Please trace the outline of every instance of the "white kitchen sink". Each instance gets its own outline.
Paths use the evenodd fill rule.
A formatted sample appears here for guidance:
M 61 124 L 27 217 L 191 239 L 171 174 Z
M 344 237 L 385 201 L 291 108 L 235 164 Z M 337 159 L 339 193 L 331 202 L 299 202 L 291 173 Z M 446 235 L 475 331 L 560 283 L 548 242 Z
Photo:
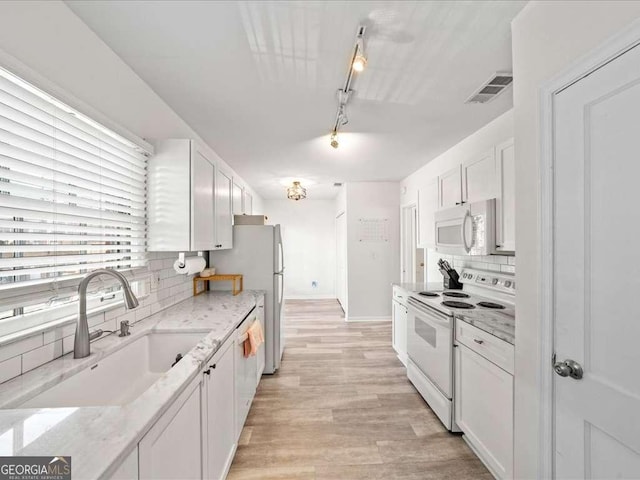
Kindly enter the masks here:
M 160 377 L 170 369 L 178 354 L 185 355 L 203 338 L 204 333 L 170 333 L 152 332 L 136 340 L 62 382 L 30 399 L 19 408 L 65 407 L 124 405 L 134 400 L 144 392 Z

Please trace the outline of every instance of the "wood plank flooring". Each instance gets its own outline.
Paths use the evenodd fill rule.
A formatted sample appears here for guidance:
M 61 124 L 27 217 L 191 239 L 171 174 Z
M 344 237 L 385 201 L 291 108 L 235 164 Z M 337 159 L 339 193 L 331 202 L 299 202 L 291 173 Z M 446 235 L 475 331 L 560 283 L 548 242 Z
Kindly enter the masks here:
M 281 368 L 276 375 L 263 377 L 247 420 L 228 479 L 235 480 L 313 479 L 317 480 L 398 479 L 408 480 L 427 479 L 489 479 L 493 478 L 460 437 L 448 433 L 407 379 L 405 370 L 391 346 L 391 326 L 389 322 L 345 323 L 339 304 L 335 300 L 286 301 L 286 346 Z

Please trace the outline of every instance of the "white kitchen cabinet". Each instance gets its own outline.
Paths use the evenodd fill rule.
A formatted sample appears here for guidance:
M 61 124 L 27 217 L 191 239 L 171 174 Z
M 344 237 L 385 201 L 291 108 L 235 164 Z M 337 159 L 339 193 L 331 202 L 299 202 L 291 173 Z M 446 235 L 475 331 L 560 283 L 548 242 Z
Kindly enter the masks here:
M 213 479 L 221 479 L 225 478 L 233 459 L 237 444 L 235 417 L 234 356 L 234 341 L 232 337 L 220 349 L 209 362 L 205 375 L 206 407 L 206 449 L 207 473 L 206 478 Z
M 139 478 L 156 480 L 163 479 L 201 479 L 203 475 L 202 442 L 203 438 L 202 405 L 202 376 L 199 377 L 186 389 L 148 432 L 139 443 Z
M 406 306 L 394 299 L 392 302 L 392 344 L 395 351 L 397 352 L 399 360 L 406 366 L 407 362 L 407 333 L 408 311 Z
M 244 213 L 243 200 L 244 194 L 244 190 L 241 186 L 234 182 L 233 183 L 232 201 L 233 203 L 233 215 L 240 215 Z
M 496 236 L 497 250 L 507 252 L 515 252 L 515 151 L 513 138 L 501 144 L 496 147 L 497 173 L 498 191 L 496 201 Z
M 462 165 L 457 165 L 457 166 L 445 172 L 438 177 L 439 191 L 439 197 L 438 208 L 441 209 L 453 207 L 462 203 Z
M 463 432 L 467 441 L 475 452 L 495 476 L 500 479 L 513 478 L 513 376 L 463 344 L 457 343 L 455 350 L 455 421 Z
M 215 191 L 215 241 L 213 250 L 232 249 L 233 208 L 233 183 L 230 175 L 218 168 L 216 172 Z
M 497 174 L 495 154 L 495 148 L 490 149 L 463 162 L 462 167 L 462 202 L 469 203 L 496 198 L 496 186 Z
M 439 207 L 439 183 L 437 177 L 425 183 L 418 189 L 418 234 L 417 245 L 424 248 L 432 247 L 436 244 L 435 231 L 435 214 Z
M 148 251 L 196 251 L 213 249 L 215 244 L 215 216 L 213 203 L 215 187 L 215 163 L 195 141 L 187 139 L 170 139 L 157 142 L 155 155 L 150 158 L 148 168 Z
M 251 215 L 253 214 L 252 201 L 252 196 L 249 192 L 245 190 L 244 194 L 243 209 L 243 213 L 247 215 Z
M 137 480 L 139 477 L 138 469 L 139 471 L 138 462 L 138 450 L 137 446 L 120 464 L 115 472 L 110 476 L 110 480 Z

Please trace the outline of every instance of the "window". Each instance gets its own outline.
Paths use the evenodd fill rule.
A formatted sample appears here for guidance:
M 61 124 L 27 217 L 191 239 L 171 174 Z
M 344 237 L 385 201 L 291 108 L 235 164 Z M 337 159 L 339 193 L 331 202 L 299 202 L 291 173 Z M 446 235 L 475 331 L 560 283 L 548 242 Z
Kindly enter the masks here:
M 133 271 L 146 265 L 146 169 L 148 150 L 129 141 L 4 70 L 0 69 L 0 336 L 11 330 L 27 328 L 41 321 L 35 313 L 46 311 L 51 320 L 51 309 L 66 306 L 76 300 L 75 291 L 78 281 L 86 272 L 100 268 L 110 268 Z M 94 301 L 100 303 L 118 300 L 118 288 L 114 284 L 97 282 Z M 12 328 L 5 328 L 10 320 Z

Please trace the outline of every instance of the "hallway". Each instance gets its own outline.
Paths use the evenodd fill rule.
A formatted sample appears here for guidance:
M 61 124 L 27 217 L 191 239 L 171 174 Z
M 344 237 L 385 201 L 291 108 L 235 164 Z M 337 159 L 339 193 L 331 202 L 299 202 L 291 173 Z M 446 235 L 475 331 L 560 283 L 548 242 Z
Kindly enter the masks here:
M 277 375 L 263 377 L 242 435 L 228 479 L 341 479 L 488 479 L 493 478 L 459 436 L 449 434 L 407 380 L 402 366 L 391 347 L 390 323 L 345 323 L 339 305 L 333 300 L 288 301 L 286 306 L 287 340 L 282 366 Z

